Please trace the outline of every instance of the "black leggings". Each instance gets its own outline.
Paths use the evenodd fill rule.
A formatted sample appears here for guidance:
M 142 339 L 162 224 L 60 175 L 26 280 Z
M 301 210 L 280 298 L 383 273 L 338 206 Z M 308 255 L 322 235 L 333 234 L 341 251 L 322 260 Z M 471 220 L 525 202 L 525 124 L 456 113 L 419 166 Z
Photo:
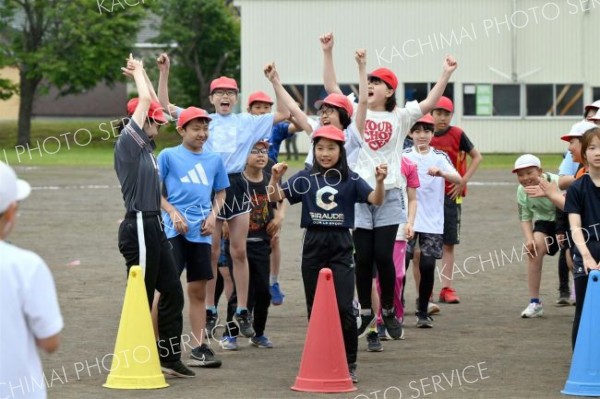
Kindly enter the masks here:
M 432 256 L 426 256 L 421 251 L 419 261 L 420 279 L 419 288 L 418 307 L 418 311 L 423 314 L 427 314 L 429 299 L 433 291 L 436 259 Z M 406 271 L 409 268 L 411 257 L 406 256 L 405 263 Z
M 353 238 L 355 250 L 356 272 L 356 283 L 358 296 L 362 309 L 370 309 L 372 305 L 371 302 L 371 294 L 373 274 L 373 264 L 375 264 L 379 278 L 381 290 L 381 305 L 383 309 L 391 309 L 393 306 L 396 272 L 393 260 L 393 251 L 398 225 L 377 227 L 372 230 L 357 228 L 353 234 Z
M 587 287 L 589 276 L 584 274 L 574 277 L 574 282 L 576 298 L 576 306 L 573 324 L 572 329 L 572 349 L 574 350 L 578 332 L 581 316 L 582 314 Z

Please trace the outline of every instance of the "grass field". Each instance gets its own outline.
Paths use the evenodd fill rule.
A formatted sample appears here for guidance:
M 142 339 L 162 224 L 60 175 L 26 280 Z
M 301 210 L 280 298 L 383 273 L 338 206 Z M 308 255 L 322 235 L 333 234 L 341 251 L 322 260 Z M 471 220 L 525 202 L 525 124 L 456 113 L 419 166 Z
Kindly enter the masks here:
M 113 147 L 118 134 L 116 127 L 120 120 L 107 118 L 103 120 L 87 119 L 76 119 L 36 120 L 32 121 L 31 143 L 29 147 L 15 146 L 17 134 L 17 126 L 16 121 L 0 121 L 0 160 L 15 165 L 35 166 L 39 165 L 72 166 L 111 167 L 113 162 Z M 518 154 L 484 154 L 484 160 L 480 167 L 482 169 L 511 169 Z M 173 128 L 162 128 L 157 141 L 157 153 L 163 148 L 179 144 L 180 138 Z M 555 170 L 561 162 L 562 154 L 540 154 L 542 165 L 547 165 L 548 170 Z M 289 165 L 300 166 L 301 161 L 292 161 Z

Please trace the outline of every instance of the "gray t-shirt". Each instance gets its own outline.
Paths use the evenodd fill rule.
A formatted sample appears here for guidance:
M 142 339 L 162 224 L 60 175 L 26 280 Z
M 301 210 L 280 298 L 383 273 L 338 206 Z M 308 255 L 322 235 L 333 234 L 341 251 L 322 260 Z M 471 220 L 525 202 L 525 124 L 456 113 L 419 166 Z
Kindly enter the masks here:
M 160 211 L 160 183 L 157 163 L 152 152 L 155 145 L 133 119 L 122 130 L 115 146 L 114 159 L 114 167 L 121 186 L 126 212 L 145 211 Z

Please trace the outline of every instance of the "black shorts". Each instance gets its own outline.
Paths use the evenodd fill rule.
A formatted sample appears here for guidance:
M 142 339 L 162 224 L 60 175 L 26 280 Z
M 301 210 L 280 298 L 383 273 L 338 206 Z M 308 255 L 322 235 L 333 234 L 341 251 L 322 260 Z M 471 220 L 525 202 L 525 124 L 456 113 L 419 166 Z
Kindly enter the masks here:
M 458 204 L 455 199 L 451 199 L 446 193 L 444 201 L 444 222 L 443 245 L 454 245 L 460 243 L 460 234 L 461 212 L 461 204 Z
M 533 232 L 539 232 L 544 233 L 547 237 L 545 238 L 546 254 L 552 256 L 556 254 L 560 248 L 557 240 L 556 233 L 556 223 L 553 221 L 545 221 L 539 220 L 534 222 Z
M 252 205 L 250 198 L 250 192 L 248 183 L 241 173 L 234 173 L 228 175 L 230 185 L 226 190 L 226 197 L 225 202 L 220 212 L 217 217 L 222 220 L 229 220 L 239 215 L 250 212 Z
M 189 242 L 182 234 L 169 239 L 173 248 L 173 252 L 178 270 L 179 276 L 187 268 L 187 281 L 190 282 L 202 280 L 209 280 L 213 278 L 211 262 L 211 245 L 206 243 Z
M 406 252 L 411 260 L 413 257 L 414 251 L 417 245 L 417 239 L 418 241 L 418 246 L 422 254 L 426 256 L 431 256 L 437 259 L 441 259 L 443 251 L 443 234 L 428 233 L 424 233 L 416 232 L 413 239 L 409 240 L 407 244 L 407 248 Z

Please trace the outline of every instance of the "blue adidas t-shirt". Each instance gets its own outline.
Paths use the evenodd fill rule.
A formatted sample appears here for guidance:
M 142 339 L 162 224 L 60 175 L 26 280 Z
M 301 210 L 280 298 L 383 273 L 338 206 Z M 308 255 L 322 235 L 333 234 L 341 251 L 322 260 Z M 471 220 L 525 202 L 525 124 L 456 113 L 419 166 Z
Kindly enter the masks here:
M 235 173 L 241 173 L 244 169 L 249 154 L 255 143 L 259 141 L 268 139 L 271 134 L 274 118 L 274 113 L 259 115 L 252 115 L 248 113 L 233 113 L 225 116 L 215 113 L 209 115 L 212 120 L 209 125 L 209 137 L 203 147 L 205 152 L 210 152 L 217 153 L 222 159 L 228 174 Z M 177 118 L 184 109 L 177 107 Z
M 272 131 L 269 140 L 270 147 L 269 148 L 269 158 L 276 162 L 277 162 L 281 144 L 285 139 L 292 137 L 296 133 L 289 133 L 288 131 L 290 124 L 289 122 L 280 122 L 272 127 Z
M 291 205 L 302 201 L 301 227 L 318 226 L 336 227 L 349 229 L 354 228 L 354 206 L 356 202 L 366 203 L 369 195 L 373 190 L 366 181 L 355 172 L 351 172 L 346 180 L 342 181 L 339 172 L 331 168 L 325 175 L 315 174 L 310 170 L 304 169 L 294 175 L 287 181 L 282 184 L 282 188 Z
M 229 187 L 229 180 L 222 160 L 218 154 L 207 152 L 195 153 L 187 149 L 182 145 L 174 147 L 165 149 L 159 154 L 157 161 L 159 168 L 160 178 L 166 192 L 166 197 L 169 203 L 176 207 L 188 224 L 188 233 L 184 236 L 189 242 L 212 243 L 211 235 L 203 236 L 200 233 L 203 221 L 209 216 L 212 210 L 211 191 L 219 191 Z M 178 234 L 173 227 L 173 223 L 168 213 L 163 211 L 164 231 L 168 238 L 174 237 Z

